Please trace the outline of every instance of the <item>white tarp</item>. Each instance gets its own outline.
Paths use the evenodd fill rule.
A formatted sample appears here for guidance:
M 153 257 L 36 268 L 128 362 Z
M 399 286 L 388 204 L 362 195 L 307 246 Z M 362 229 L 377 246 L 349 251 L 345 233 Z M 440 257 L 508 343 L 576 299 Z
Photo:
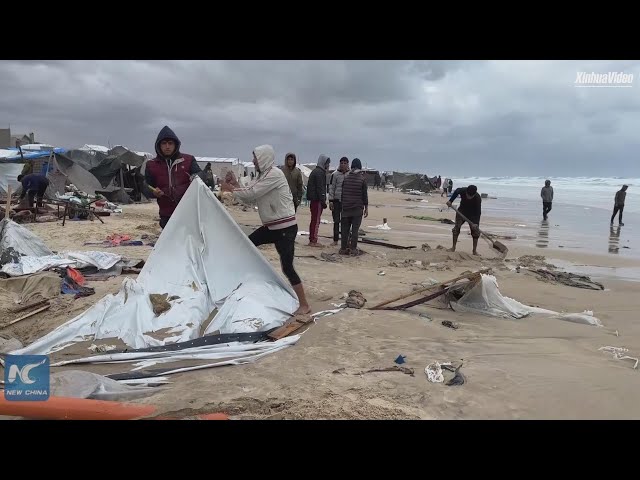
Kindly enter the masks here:
M 25 164 L 19 163 L 0 163 L 0 192 L 8 192 L 8 186 L 11 185 L 12 192 L 16 192 L 21 185 L 17 180 L 17 177 L 21 172 Z
M 3 265 L 1 271 L 12 277 L 31 274 L 57 267 L 70 266 L 76 268 L 83 268 L 89 266 L 94 266 L 101 270 L 107 270 L 111 268 L 123 258 L 119 255 L 105 252 L 95 251 L 85 251 L 83 252 L 69 252 L 65 254 L 36 256 L 30 255 L 21 256 L 18 263 L 10 263 Z
M 562 314 L 551 310 L 528 306 L 510 298 L 504 296 L 500 293 L 496 278 L 491 275 L 483 274 L 479 281 L 475 282 L 458 301 L 451 301 L 450 305 L 454 311 L 480 314 L 498 317 L 519 319 L 532 314 L 539 314 L 552 315 L 556 318 L 570 322 L 602 326 L 600 320 L 593 316 L 593 312 L 573 313 Z
M 39 257 L 53 254 L 40 238 L 27 228 L 9 219 L 2 219 L 0 222 L 0 253 L 9 248 L 11 248 L 21 255 L 25 255 Z
M 200 178 L 196 177 L 165 228 L 137 279 L 125 279 L 118 294 L 106 296 L 91 308 L 15 354 L 45 354 L 60 350 L 71 343 L 83 340 L 119 338 L 130 348 L 142 348 L 198 338 L 201 334 L 201 326 L 215 308 L 220 308 L 212 322 L 221 333 L 262 331 L 283 324 L 298 307 L 297 297 L 288 283 L 274 270 Z M 153 293 L 180 297 L 171 301 L 171 309 L 157 316 L 153 312 L 149 296 Z M 151 337 L 150 333 L 162 331 L 171 337 L 160 339 Z M 224 300 L 232 294 L 228 304 Z

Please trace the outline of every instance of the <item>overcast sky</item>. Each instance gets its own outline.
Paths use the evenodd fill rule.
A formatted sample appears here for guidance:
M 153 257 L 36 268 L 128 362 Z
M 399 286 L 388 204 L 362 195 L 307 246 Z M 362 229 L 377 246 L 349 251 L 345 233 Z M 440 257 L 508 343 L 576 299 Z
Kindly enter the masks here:
M 304 163 L 315 162 L 321 152 L 330 156 L 334 165 L 341 156 L 358 157 L 369 167 L 455 176 L 640 176 L 638 149 L 640 142 L 640 62 L 608 61 L 155 61 L 0 61 L 0 127 L 11 125 L 12 133 L 35 132 L 36 141 L 72 148 L 88 144 L 123 145 L 152 153 L 157 132 L 168 124 L 182 140 L 182 151 L 198 156 L 237 157 L 249 162 L 253 147 L 266 143 L 274 145 L 279 163 L 290 150 Z M 577 71 L 604 73 L 612 71 L 635 74 L 633 88 L 574 88 Z

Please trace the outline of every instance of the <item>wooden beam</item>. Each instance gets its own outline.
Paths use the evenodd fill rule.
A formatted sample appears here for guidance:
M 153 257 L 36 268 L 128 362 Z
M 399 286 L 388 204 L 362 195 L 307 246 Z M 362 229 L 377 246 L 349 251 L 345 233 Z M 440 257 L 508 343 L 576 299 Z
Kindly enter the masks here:
M 381 307 L 400 300 L 411 297 L 420 293 L 447 285 L 460 280 L 465 279 L 485 273 L 489 272 L 492 269 L 486 268 L 475 272 L 463 274 L 455 278 L 439 283 L 428 286 L 394 298 L 383 302 L 373 307 L 368 308 L 371 310 L 375 310 Z

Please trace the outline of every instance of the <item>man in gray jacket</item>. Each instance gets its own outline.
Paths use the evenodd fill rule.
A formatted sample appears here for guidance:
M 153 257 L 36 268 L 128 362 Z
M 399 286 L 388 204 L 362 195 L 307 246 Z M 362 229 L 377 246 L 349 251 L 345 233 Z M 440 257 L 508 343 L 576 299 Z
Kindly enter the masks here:
M 329 207 L 332 213 L 334 223 L 333 230 L 333 245 L 337 246 L 340 235 L 341 214 L 342 208 L 342 187 L 345 176 L 349 171 L 349 161 L 347 157 L 342 157 L 337 170 L 333 172 L 330 178 L 329 193 Z
M 547 220 L 549 211 L 551 211 L 554 192 L 550 180 L 546 180 L 545 185 L 541 190 L 541 196 L 543 203 L 543 220 Z

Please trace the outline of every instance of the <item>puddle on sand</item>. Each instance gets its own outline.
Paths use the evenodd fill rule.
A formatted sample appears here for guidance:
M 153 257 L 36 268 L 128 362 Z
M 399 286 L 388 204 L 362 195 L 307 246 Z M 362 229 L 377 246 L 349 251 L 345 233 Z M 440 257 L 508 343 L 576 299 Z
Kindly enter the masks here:
M 552 264 L 566 271 L 577 274 L 588 276 L 595 280 L 608 278 L 629 281 L 640 282 L 640 268 L 622 267 L 607 267 L 591 265 L 577 264 L 562 260 L 549 258 L 547 261 Z

